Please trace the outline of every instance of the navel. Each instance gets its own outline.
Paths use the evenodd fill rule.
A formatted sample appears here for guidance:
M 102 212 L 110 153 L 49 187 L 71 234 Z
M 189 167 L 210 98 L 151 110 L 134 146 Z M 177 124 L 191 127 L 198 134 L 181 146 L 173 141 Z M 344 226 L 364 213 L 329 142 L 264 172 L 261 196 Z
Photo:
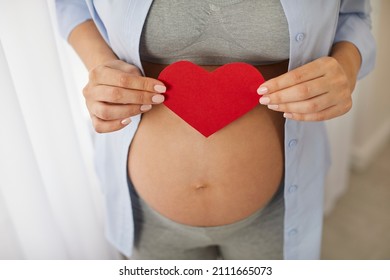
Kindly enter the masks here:
M 195 185 L 195 190 L 199 191 L 207 189 L 209 187 L 205 184 L 198 184 L 200 185 Z

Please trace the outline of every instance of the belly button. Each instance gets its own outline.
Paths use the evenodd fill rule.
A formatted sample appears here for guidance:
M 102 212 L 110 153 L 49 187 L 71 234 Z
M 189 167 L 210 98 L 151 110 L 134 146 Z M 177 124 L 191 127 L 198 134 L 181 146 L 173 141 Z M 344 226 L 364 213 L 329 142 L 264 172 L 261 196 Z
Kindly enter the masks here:
M 205 185 L 198 185 L 194 188 L 197 190 L 203 190 L 207 188 L 207 186 Z

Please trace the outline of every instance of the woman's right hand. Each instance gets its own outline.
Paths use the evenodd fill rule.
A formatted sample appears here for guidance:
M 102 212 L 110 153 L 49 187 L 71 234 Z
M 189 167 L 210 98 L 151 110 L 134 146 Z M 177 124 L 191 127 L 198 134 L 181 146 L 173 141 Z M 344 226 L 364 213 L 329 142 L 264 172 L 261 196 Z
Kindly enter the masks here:
M 100 133 L 104 133 L 116 131 L 131 123 L 131 117 L 150 110 L 153 104 L 160 104 L 164 101 L 164 97 L 161 93 L 165 92 L 166 88 L 161 81 L 147 77 L 143 77 L 139 69 L 135 66 L 119 60 L 113 60 L 93 68 L 89 73 L 89 79 L 88 83 L 83 90 L 83 94 L 86 100 L 86 104 L 92 120 L 96 132 Z

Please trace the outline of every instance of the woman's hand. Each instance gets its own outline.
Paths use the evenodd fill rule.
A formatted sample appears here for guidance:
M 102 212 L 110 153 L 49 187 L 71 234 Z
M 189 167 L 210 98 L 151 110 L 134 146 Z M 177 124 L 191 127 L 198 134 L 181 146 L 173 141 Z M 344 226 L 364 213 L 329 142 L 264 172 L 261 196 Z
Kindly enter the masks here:
M 161 93 L 165 92 L 166 88 L 162 82 L 158 80 L 141 76 L 140 70 L 136 67 L 120 60 L 112 60 L 93 68 L 89 73 L 89 81 L 83 90 L 83 94 L 86 100 L 86 104 L 90 114 L 96 132 L 101 133 L 112 132 L 120 129 L 129 124 L 131 121 L 130 117 L 148 111 L 152 108 L 152 104 L 159 104 L 164 101 L 164 97 Z
M 260 103 L 268 106 L 269 109 L 277 111 L 284 112 L 284 117 L 291 119 L 303 121 L 319 121 L 328 120 L 347 113 L 352 108 L 352 100 L 351 96 L 356 82 L 357 73 L 360 67 L 361 60 L 360 55 L 355 46 L 350 43 L 342 42 L 335 47 L 331 57 L 326 57 L 320 58 L 280 76 L 263 83 L 258 90 L 258 93 L 263 95 L 260 99 Z

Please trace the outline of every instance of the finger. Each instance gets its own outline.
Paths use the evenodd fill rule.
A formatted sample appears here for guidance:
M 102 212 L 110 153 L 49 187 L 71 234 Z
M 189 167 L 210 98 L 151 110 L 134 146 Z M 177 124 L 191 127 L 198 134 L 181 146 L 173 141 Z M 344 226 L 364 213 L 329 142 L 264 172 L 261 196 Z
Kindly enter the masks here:
M 135 90 L 131 90 L 123 88 L 104 85 L 99 85 L 90 89 L 90 92 L 86 92 L 86 95 L 93 96 L 93 99 L 104 102 L 119 104 L 158 104 L 162 103 L 165 99 L 164 95 L 160 94 L 143 91 Z
M 105 85 L 118 87 L 136 90 L 152 92 L 163 93 L 166 91 L 166 88 L 162 82 L 156 79 L 130 74 L 117 69 L 101 66 L 94 69 L 90 71 L 89 79 L 93 84 L 98 85 L 100 84 Z
M 106 133 L 116 131 L 121 129 L 131 123 L 131 119 L 119 120 L 114 120 L 108 121 L 102 120 L 95 116 L 91 116 L 92 121 L 96 132 L 101 133 Z
M 306 114 L 294 113 L 285 113 L 284 116 L 286 118 L 295 120 L 300 121 L 323 121 L 332 119 L 340 116 L 346 113 L 351 109 L 352 105 L 352 103 L 348 104 L 345 104 L 341 106 L 338 105 L 332 106 L 326 109 L 319 112 Z
M 150 110 L 153 107 L 150 105 L 124 105 L 110 104 L 102 102 L 94 102 L 90 108 L 91 114 L 99 118 L 99 119 L 108 121 L 113 120 L 119 119 L 123 120 L 124 119 Z
M 259 87 L 258 92 L 260 94 L 265 94 L 270 93 L 290 87 L 295 85 L 321 77 L 325 75 L 326 71 L 325 67 L 322 65 L 327 58 L 322 59 L 318 59 L 314 61 L 297 68 L 277 77 L 269 80 L 265 82 Z
M 107 67 L 120 70 L 127 73 L 135 75 L 142 76 L 142 74 L 138 67 L 135 67 L 137 66 L 125 62 L 120 60 L 112 60 L 114 61 L 110 61 L 105 64 Z
M 328 93 L 323 94 L 313 98 L 301 101 L 296 102 L 292 102 L 280 104 L 274 104 L 268 105 L 268 108 L 272 110 L 282 112 L 299 113 L 306 114 L 319 112 L 324 110 L 330 107 L 335 105 L 334 100 L 330 97 Z
M 306 100 L 325 93 L 325 92 L 329 91 L 330 86 L 327 82 L 325 77 L 321 77 L 284 89 L 280 90 L 270 94 L 266 94 L 262 96 L 259 100 L 260 104 L 266 105 L 271 104 L 281 104 L 285 103 L 301 101 Z

